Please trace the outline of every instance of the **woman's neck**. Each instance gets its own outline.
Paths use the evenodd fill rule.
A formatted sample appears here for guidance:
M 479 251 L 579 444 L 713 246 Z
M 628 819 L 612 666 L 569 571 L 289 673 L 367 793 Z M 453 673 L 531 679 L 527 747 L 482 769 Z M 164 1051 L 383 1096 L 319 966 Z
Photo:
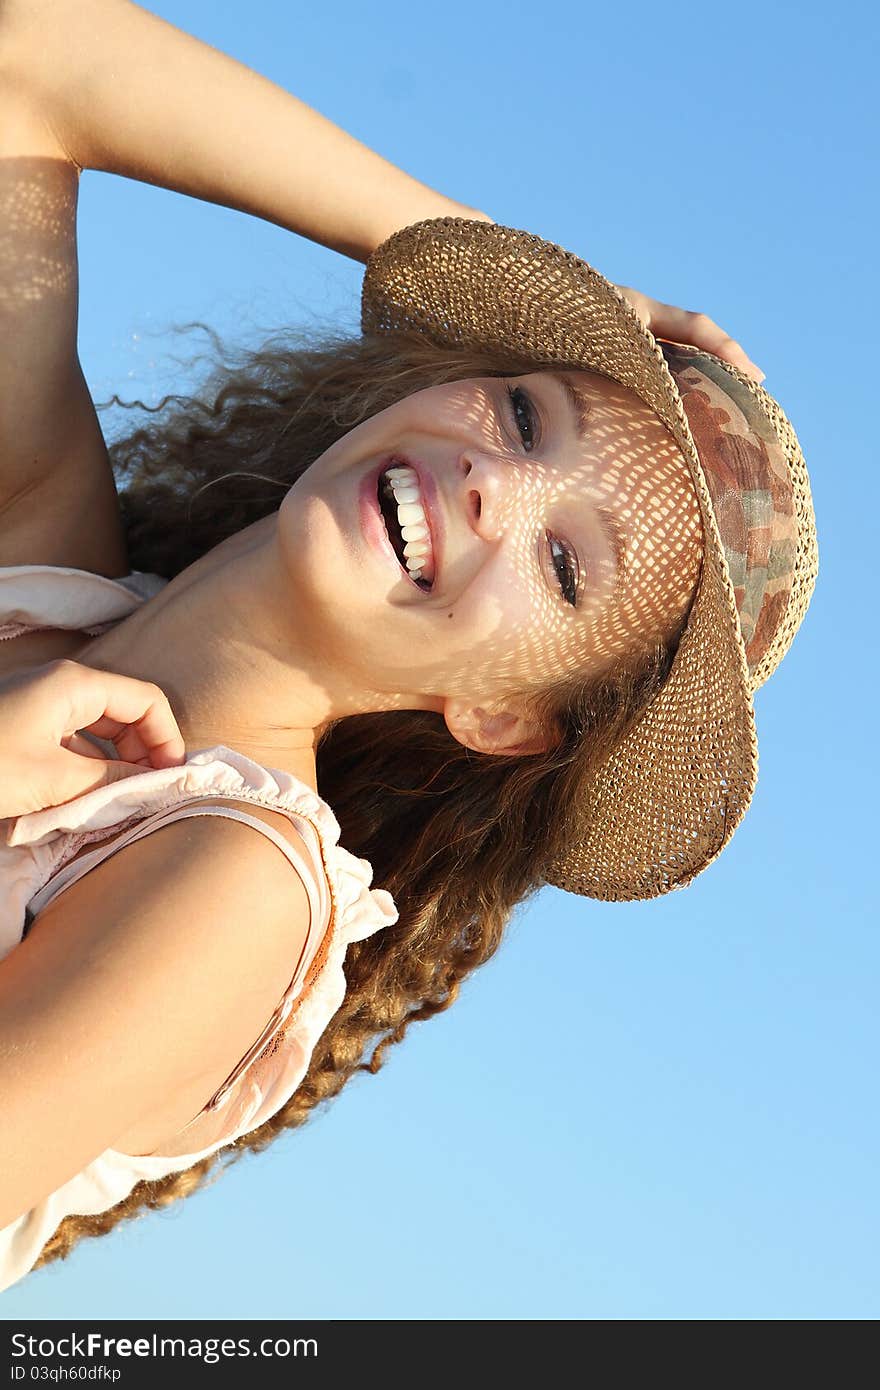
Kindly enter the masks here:
M 265 596 L 274 590 L 273 515 L 229 538 L 177 576 L 155 597 L 103 635 L 96 638 L 76 653 L 75 659 L 85 665 L 155 683 L 167 695 L 189 754 L 221 743 L 262 764 L 287 771 L 316 790 L 316 747 L 324 723 L 333 716 L 329 695 L 290 646 Z

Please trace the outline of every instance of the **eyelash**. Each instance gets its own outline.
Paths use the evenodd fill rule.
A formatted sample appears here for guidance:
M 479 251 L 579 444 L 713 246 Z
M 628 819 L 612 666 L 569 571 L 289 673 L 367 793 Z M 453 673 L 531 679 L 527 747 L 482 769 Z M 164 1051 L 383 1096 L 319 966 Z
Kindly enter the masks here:
M 577 556 L 570 548 L 556 538 L 548 529 L 545 533 L 550 546 L 552 562 L 560 583 L 560 588 L 563 598 L 574 607 L 576 603 L 578 572 Z M 534 446 L 534 425 L 538 417 L 528 393 L 519 387 L 512 388 L 505 382 L 505 387 L 514 424 L 525 447 L 526 443 L 517 415 L 515 402 L 517 397 L 522 397 L 527 404 L 526 408 L 531 421 L 532 440 L 527 452 Z M 553 546 L 559 547 L 561 555 L 553 555 Z

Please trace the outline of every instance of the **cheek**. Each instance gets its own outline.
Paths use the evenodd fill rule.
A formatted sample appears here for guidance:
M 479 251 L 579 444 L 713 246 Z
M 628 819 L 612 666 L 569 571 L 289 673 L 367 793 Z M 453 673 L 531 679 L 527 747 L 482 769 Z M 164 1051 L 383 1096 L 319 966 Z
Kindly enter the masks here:
M 548 596 L 538 577 L 531 574 L 535 567 L 534 557 L 527 554 L 524 547 L 507 546 L 482 567 L 462 596 L 460 608 L 469 625 L 485 634 L 507 639 L 539 625 L 544 603 Z
M 325 496 L 314 489 L 314 481 L 305 473 L 296 486 L 287 493 L 278 512 L 277 539 L 285 597 L 281 600 L 298 622 L 314 625 L 325 623 L 329 629 L 345 631 L 351 623 L 362 618 L 366 604 L 379 605 L 393 584 L 392 575 L 386 578 L 381 563 L 377 563 L 357 525 L 356 498 L 353 490 L 348 513 L 332 494 Z
M 483 681 L 507 689 L 541 683 L 561 669 L 574 668 L 584 660 L 585 652 L 581 642 L 576 651 L 564 623 L 545 587 L 524 582 L 521 577 L 499 567 L 490 575 L 475 582 L 459 604 L 445 612 L 454 615 L 446 623 L 447 635 L 453 643 L 459 640 L 463 668 L 478 672 Z

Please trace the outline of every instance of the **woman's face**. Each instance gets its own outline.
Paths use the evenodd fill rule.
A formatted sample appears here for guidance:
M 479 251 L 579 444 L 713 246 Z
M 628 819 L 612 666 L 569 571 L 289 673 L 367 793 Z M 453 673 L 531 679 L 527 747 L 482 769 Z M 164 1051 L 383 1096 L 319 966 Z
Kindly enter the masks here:
M 493 702 L 577 669 L 598 673 L 635 641 L 667 634 L 677 625 L 693 594 L 702 554 L 701 524 L 687 464 L 658 417 L 629 390 L 598 374 L 582 370 L 540 371 L 518 377 L 470 379 L 420 390 L 349 431 L 317 460 L 288 493 L 279 512 L 279 531 L 287 564 L 295 569 L 297 594 L 306 593 L 309 612 L 337 657 L 342 643 L 359 675 L 406 703 L 407 695 Z M 378 478 L 385 466 L 408 463 L 418 474 L 419 498 L 431 531 L 427 590 L 409 578 L 391 549 L 377 502 Z

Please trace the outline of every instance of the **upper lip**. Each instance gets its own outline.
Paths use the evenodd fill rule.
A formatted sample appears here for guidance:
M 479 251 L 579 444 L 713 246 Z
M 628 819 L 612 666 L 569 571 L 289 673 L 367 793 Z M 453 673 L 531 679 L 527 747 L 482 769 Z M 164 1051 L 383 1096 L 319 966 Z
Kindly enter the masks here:
M 432 590 L 436 587 L 443 555 L 445 539 L 445 533 L 438 487 L 432 474 L 423 463 L 417 462 L 401 454 L 395 454 L 391 460 L 383 466 L 382 473 L 395 462 L 402 463 L 416 473 L 419 481 L 419 489 L 429 531 L 434 569 L 434 578 L 431 586 Z

